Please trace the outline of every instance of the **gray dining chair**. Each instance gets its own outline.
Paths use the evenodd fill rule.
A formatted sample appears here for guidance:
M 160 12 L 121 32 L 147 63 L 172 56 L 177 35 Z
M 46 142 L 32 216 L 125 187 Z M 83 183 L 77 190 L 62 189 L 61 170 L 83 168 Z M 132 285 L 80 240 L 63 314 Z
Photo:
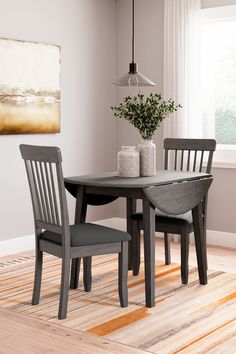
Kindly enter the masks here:
M 213 139 L 193 139 L 167 138 L 164 141 L 164 169 L 173 170 L 204 172 L 209 173 L 211 172 L 213 156 L 216 146 L 216 141 Z M 170 246 L 170 242 L 171 234 L 176 234 L 180 235 L 181 249 L 181 275 L 182 283 L 185 284 L 188 282 L 188 268 L 189 246 L 189 234 L 194 231 L 192 215 L 191 210 L 185 212 L 181 214 L 173 214 L 164 212 L 156 208 L 156 212 L 155 231 L 164 233 L 165 261 L 166 265 L 171 263 Z M 142 212 L 132 214 L 132 243 L 131 241 L 132 252 L 133 274 L 138 276 L 140 265 L 140 232 L 143 228 L 143 216 Z M 202 212 L 204 231 L 204 239 L 206 243 L 207 198 L 207 194 L 202 201 Z
M 26 145 L 20 145 L 21 156 L 24 160 L 30 189 L 33 209 L 35 230 L 35 272 L 32 304 L 35 305 L 39 303 L 42 273 L 43 253 L 46 252 L 62 259 L 60 295 L 58 318 L 63 320 L 67 315 L 67 310 L 71 259 L 113 253 L 118 253 L 118 263 L 119 271 L 118 288 L 120 303 L 121 307 L 126 307 L 128 303 L 127 281 L 128 267 L 128 242 L 130 239 L 130 235 L 124 232 L 114 229 L 90 223 L 85 223 L 69 225 L 69 220 L 67 203 L 62 168 L 62 158 L 60 149 L 56 147 L 49 147 Z

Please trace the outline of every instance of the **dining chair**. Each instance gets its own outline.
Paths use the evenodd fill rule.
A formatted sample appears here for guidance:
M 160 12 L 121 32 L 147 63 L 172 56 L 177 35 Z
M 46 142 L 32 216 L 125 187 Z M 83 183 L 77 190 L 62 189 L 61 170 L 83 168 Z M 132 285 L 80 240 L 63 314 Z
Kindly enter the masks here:
M 164 141 L 164 169 L 173 170 L 204 172 L 209 173 L 211 172 L 213 156 L 216 146 L 216 141 L 213 139 L 193 139 L 171 138 L 166 138 Z M 180 235 L 181 251 L 181 275 L 182 283 L 185 284 L 188 282 L 188 268 L 189 246 L 189 234 L 194 231 L 193 226 L 193 222 L 191 210 L 176 215 L 164 212 L 157 208 L 155 211 L 156 216 L 155 223 L 155 231 L 164 233 L 165 262 L 167 265 L 171 263 L 170 246 L 170 239 L 173 233 Z M 140 265 L 140 232 L 143 228 L 143 216 L 142 212 L 138 212 L 131 215 L 132 223 L 132 240 L 131 244 L 132 250 L 133 274 L 138 276 Z M 202 201 L 202 212 L 204 231 L 204 239 L 206 244 L 206 230 L 207 208 L 207 194 Z
M 71 259 L 113 253 L 118 253 L 118 288 L 120 303 L 121 307 L 127 307 L 128 303 L 127 281 L 128 267 L 128 242 L 130 239 L 130 235 L 124 232 L 111 228 L 91 223 L 84 223 L 69 225 L 69 219 L 66 195 L 63 176 L 62 165 L 62 158 L 60 149 L 56 147 L 49 147 L 26 145 L 20 145 L 21 156 L 24 160 L 29 184 L 33 208 L 35 232 L 35 271 L 32 304 L 35 305 L 39 303 L 42 273 L 43 255 L 44 252 L 51 254 L 62 259 L 61 276 L 60 295 L 58 317 L 60 320 L 66 318 L 67 314 L 68 295 L 69 287 L 70 265 Z

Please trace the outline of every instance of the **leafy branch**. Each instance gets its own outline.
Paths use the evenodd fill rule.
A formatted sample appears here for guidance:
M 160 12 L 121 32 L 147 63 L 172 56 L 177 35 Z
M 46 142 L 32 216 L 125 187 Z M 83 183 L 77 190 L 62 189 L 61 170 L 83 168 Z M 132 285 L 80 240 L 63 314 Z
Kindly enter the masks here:
M 111 108 L 114 112 L 114 116 L 125 119 L 136 128 L 138 129 L 140 134 L 143 139 L 151 139 L 154 134 L 156 130 L 160 125 L 163 120 L 171 113 L 172 113 L 182 106 L 180 104 L 176 105 L 174 101 L 170 98 L 168 101 L 164 101 L 161 94 L 155 93 L 151 93 L 146 99 L 143 94 L 139 93 L 138 92 L 137 96 L 129 96 L 125 97 L 119 105 Z

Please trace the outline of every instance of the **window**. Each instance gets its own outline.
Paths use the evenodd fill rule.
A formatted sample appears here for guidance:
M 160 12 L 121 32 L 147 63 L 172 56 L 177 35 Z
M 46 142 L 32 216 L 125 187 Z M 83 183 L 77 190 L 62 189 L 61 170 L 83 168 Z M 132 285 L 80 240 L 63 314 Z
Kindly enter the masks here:
M 215 136 L 218 144 L 218 151 L 215 158 L 220 162 L 236 163 L 236 6 L 227 6 L 222 8 L 214 8 L 202 10 L 201 55 L 202 60 L 201 65 L 202 99 L 203 107 L 203 130 L 206 136 Z

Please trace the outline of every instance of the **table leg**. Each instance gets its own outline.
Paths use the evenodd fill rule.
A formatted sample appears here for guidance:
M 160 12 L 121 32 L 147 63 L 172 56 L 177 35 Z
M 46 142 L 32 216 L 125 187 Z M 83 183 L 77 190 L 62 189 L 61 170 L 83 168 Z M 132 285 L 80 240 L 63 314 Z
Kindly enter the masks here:
M 203 285 L 207 284 L 207 261 L 206 246 L 204 230 L 203 224 L 202 211 L 202 202 L 201 202 L 192 210 L 193 222 L 195 239 L 197 258 L 199 276 L 200 284 L 204 284 Z
M 91 291 L 92 281 L 92 269 L 91 271 L 92 265 L 92 257 L 84 257 L 83 260 L 83 277 L 84 289 L 86 292 L 90 292 Z
M 131 198 L 127 198 L 126 205 L 126 211 L 127 229 L 127 233 L 128 233 L 132 236 L 132 224 L 131 215 L 136 212 L 136 199 Z M 132 239 L 131 237 L 131 241 L 129 241 L 128 246 L 128 269 L 131 270 L 133 269 L 132 249 Z
M 155 307 L 155 208 L 145 196 L 143 202 L 143 208 L 144 244 L 144 253 L 145 275 L 145 285 L 146 307 Z
M 76 200 L 75 217 L 75 224 L 82 223 L 84 223 L 86 218 L 87 206 L 84 193 L 84 187 L 82 186 L 77 186 Z M 80 265 L 81 261 L 80 258 L 73 258 L 72 261 L 71 271 L 70 288 L 73 289 L 79 288 L 78 287 L 79 276 L 80 270 Z M 86 263 L 91 264 L 91 261 Z M 90 274 L 89 270 L 87 273 Z
M 203 224 L 204 240 L 204 246 L 206 249 L 206 258 L 205 263 L 206 261 L 206 267 L 208 271 L 208 267 L 207 252 L 207 246 L 206 231 L 206 216 L 207 206 L 205 206 L 205 212 L 203 220 Z M 202 207 L 203 209 L 203 206 Z
M 79 277 L 80 271 L 81 259 L 79 258 L 73 258 L 72 261 L 71 266 L 71 270 L 70 287 L 72 289 L 77 289 L 78 287 Z

